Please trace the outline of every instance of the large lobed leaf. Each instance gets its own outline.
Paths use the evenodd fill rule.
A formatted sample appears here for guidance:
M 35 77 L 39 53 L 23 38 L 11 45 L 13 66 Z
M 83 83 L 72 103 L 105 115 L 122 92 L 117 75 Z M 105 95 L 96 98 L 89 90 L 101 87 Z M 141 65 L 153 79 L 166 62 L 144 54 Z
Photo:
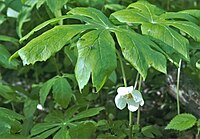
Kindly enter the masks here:
M 101 26 L 106 27 L 108 28 L 113 26 L 107 17 L 100 11 L 96 9 L 92 8 L 86 8 L 79 7 L 75 8 L 68 12 L 68 14 L 78 15 L 87 17 L 92 19 L 96 22 L 95 23 Z
M 19 55 L 23 61 L 23 63 L 24 65 L 33 64 L 37 61 L 45 61 L 52 55 L 60 50 L 64 45 L 68 43 L 68 41 L 74 37 L 76 35 L 81 32 L 91 28 L 90 26 L 84 25 L 60 25 L 62 26 L 57 26 L 52 29 L 49 30 L 36 38 L 32 40 L 25 46 L 19 50 L 17 51 L 15 55 L 13 55 L 14 57 Z
M 150 65 L 156 69 L 161 72 L 166 73 L 166 59 L 164 55 L 157 51 L 156 51 L 150 47 L 151 44 L 155 45 L 157 44 L 154 44 L 147 38 L 134 32 L 134 31 L 122 29 L 123 28 L 118 28 L 115 32 L 117 39 L 122 50 L 122 52 L 126 60 L 130 62 L 138 71 L 142 76 L 145 80 L 147 73 L 147 71 Z
M 187 10 L 179 12 L 166 12 L 145 1 L 139 1 L 129 5 L 127 9 L 121 10 L 116 12 L 111 15 L 111 18 L 115 17 L 114 18 L 123 23 L 128 23 L 130 26 L 130 23 L 137 24 L 135 25 L 141 24 L 142 35 L 143 34 L 148 35 L 152 37 L 152 40 L 159 39 L 157 40 L 161 41 L 162 46 L 160 46 L 160 47 L 164 46 L 163 44 L 165 43 L 165 49 L 163 49 L 167 54 L 168 52 L 164 50 L 168 50 L 171 49 L 166 47 L 171 47 L 177 52 L 175 53 L 179 53 L 176 57 L 180 59 L 180 58 L 184 58 L 185 60 L 189 60 L 188 47 L 189 42 L 188 41 L 181 33 L 180 35 L 180 31 L 187 33 L 188 35 L 196 41 L 200 42 L 200 27 L 197 25 L 200 11 L 198 10 Z M 169 57 L 173 57 L 172 55 L 167 57 L 169 60 L 173 60 Z M 176 28 L 178 29 L 173 29 Z
M 141 29 L 142 27 L 142 32 L 147 35 L 149 35 L 155 38 L 160 40 L 165 43 L 170 47 L 171 47 L 179 53 L 184 58 L 187 60 L 189 59 L 188 48 L 188 44 L 189 44 L 188 40 L 172 29 L 167 26 L 166 26 L 159 24 L 143 23 Z
M 79 85 L 80 90 L 81 89 L 88 83 L 90 76 L 90 74 L 92 74 L 92 78 L 93 84 L 97 89 L 97 91 L 99 91 L 109 76 L 116 67 L 117 66 L 115 50 L 115 44 L 110 33 L 106 30 L 93 30 L 83 35 L 77 45 L 78 51 L 78 58 L 75 70 L 76 77 Z

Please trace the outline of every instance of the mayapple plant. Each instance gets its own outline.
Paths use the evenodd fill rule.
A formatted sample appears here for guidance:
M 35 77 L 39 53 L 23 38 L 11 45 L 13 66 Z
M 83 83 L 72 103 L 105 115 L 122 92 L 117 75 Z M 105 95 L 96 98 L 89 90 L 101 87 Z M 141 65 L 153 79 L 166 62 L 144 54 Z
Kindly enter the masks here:
M 16 58 L 20 57 L 25 68 L 28 65 L 32 65 L 38 79 L 36 85 L 32 83 L 27 89 L 31 92 L 4 84 L 4 82 L 0 83 L 0 95 L 6 99 L 6 103 L 12 102 L 11 105 L 13 108 L 13 102 L 24 103 L 23 116 L 5 108 L 0 108 L 0 133 L 13 134 L 20 134 L 32 139 L 43 139 L 51 136 L 55 139 L 63 138 L 68 139 L 78 138 L 77 133 L 84 131 L 81 137 L 86 139 L 91 138 L 92 133 L 102 125 L 107 125 L 88 118 L 95 116 L 105 109 L 99 105 L 92 105 L 93 109 L 87 100 L 80 98 L 87 92 L 100 92 L 113 73 L 117 73 L 118 61 L 120 62 L 124 83 L 124 87 L 119 87 L 114 101 L 118 109 L 123 110 L 128 104 L 129 116 L 129 138 L 133 138 L 133 117 L 132 113 L 137 111 L 137 125 L 139 125 L 140 113 L 140 106 L 144 106 L 144 102 L 141 89 L 141 82 L 146 79 L 149 68 L 153 68 L 162 73 L 167 74 L 167 60 L 179 66 L 179 76 L 180 74 L 181 60 L 190 62 L 189 48 L 191 40 L 200 42 L 200 29 L 199 24 L 200 14 L 200 10 L 185 10 L 177 12 L 167 12 L 151 4 L 145 0 L 139 0 L 131 4 L 126 7 L 117 5 L 117 10 L 108 16 L 98 9 L 90 7 L 79 7 L 70 4 L 80 0 L 23 0 L 23 4 L 16 9 L 19 14 L 11 16 L 9 11 L 9 16 L 17 18 L 17 33 L 20 39 L 20 43 L 24 46 L 11 55 L 5 46 L 0 45 L 0 65 L 7 69 L 17 69 L 20 64 Z M 32 10 L 38 10 L 47 6 L 47 14 L 51 13 L 49 17 L 55 17 L 40 24 L 23 36 L 23 23 L 27 22 Z M 166 129 L 180 129 L 180 131 L 193 127 L 195 124 L 200 125 L 196 118 L 190 115 L 183 115 L 184 118 L 180 115 L 172 121 Z M 136 78 L 134 87 L 127 83 L 123 63 L 129 63 L 129 67 L 134 68 L 138 73 Z M 57 75 L 52 74 L 39 81 L 38 74 L 42 75 L 46 74 L 42 64 L 47 63 L 50 68 L 55 67 Z M 47 114 L 40 119 L 40 116 L 34 117 L 37 110 L 37 104 L 41 104 L 43 110 L 47 110 Z M 176 127 L 177 123 L 184 123 L 185 119 L 190 123 L 189 126 L 184 128 Z M 9 7 L 10 0 L 2 0 L 1 4 L 9 4 L 7 5 L 0 5 L 0 10 Z M 179 103 L 178 99 L 179 81 L 177 83 L 177 95 L 178 115 L 180 112 Z M 71 71 L 65 68 L 67 62 L 69 63 Z M 53 67 L 48 63 L 53 58 Z M 46 31 L 40 35 L 37 34 L 44 29 Z M 0 23 L 4 21 L 0 14 Z M 109 125 L 108 131 L 112 130 Z M 199 62 L 197 62 L 197 66 L 199 69 Z M 38 65 L 39 69 L 33 67 Z M 38 37 L 33 38 L 33 34 Z M 62 65 L 61 71 L 59 63 Z M 28 123 L 36 124 L 33 126 Z M 19 0 L 13 2 L 21 2 Z M 0 39 L 4 38 L 0 35 Z M 38 118 L 38 121 L 33 121 Z M 182 118 L 182 121 L 177 120 Z M 23 126 L 20 122 L 23 121 Z M 90 135 L 87 134 L 92 131 Z M 19 44 L 14 40 L 15 43 Z

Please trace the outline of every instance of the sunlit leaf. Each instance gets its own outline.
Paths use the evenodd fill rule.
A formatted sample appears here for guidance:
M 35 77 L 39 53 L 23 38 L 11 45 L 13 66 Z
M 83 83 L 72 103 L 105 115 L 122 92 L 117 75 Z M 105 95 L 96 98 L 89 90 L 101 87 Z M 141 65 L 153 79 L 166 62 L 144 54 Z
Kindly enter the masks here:
M 165 129 L 172 129 L 182 131 L 186 130 L 194 126 L 196 122 L 197 119 L 192 114 L 182 113 L 184 114 L 180 114 L 174 117 L 170 122 Z
M 25 46 L 16 52 L 16 54 L 14 54 L 14 57 L 18 55 L 20 56 L 23 61 L 23 63 L 24 65 L 33 64 L 37 61 L 45 61 L 51 56 L 58 51 L 66 44 L 67 44 L 69 40 L 75 36 L 77 34 L 90 28 L 90 26 L 78 25 L 64 25 L 62 26 L 57 26 L 50 30 L 49 30 L 36 38 L 32 40 Z
M 128 31 L 124 29 L 119 29 L 115 31 L 115 32 L 117 39 L 122 50 L 122 52 L 126 60 L 130 62 L 138 71 L 142 76 L 144 78 L 146 78 L 147 72 L 149 65 L 150 65 L 156 69 L 164 73 L 166 73 L 166 60 L 164 56 L 160 53 L 152 49 L 150 45 L 151 45 L 151 41 L 146 38 L 143 36 L 133 32 L 134 31 L 128 30 Z M 156 59 L 154 58 L 157 57 Z
M 80 40 L 77 45 L 78 49 L 78 59 L 75 70 L 75 74 L 79 85 L 79 88 L 82 89 L 88 83 L 90 76 L 91 73 L 92 75 L 92 80 L 93 84 L 97 89 L 97 91 L 99 91 L 109 76 L 117 66 L 115 50 L 114 42 L 111 36 L 107 30 L 95 30 L 89 32 L 82 36 Z

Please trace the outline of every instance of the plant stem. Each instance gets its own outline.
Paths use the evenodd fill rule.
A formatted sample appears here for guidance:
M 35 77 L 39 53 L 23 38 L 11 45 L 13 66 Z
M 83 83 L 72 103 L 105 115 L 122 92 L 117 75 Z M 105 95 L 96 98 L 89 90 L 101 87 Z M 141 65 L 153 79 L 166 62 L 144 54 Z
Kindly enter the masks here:
M 133 120 L 133 116 L 131 111 L 129 111 L 129 139 L 132 139 L 132 134 Z
M 140 123 L 140 105 L 137 112 L 137 125 L 141 124 Z M 141 86 L 142 80 L 142 76 L 140 75 L 139 83 L 138 90 L 139 91 L 141 91 Z
M 127 83 L 125 73 L 123 64 L 121 56 L 119 52 L 117 50 L 117 53 L 121 67 L 122 74 L 123 78 L 124 86 L 127 87 Z M 133 123 L 132 125 L 133 121 L 133 116 L 131 111 L 129 111 L 129 139 L 132 139 L 132 129 Z
M 196 139 L 199 139 L 199 129 L 196 135 Z
M 134 86 L 134 91 L 136 89 L 139 77 L 139 73 L 137 73 Z
M 117 51 L 118 58 L 120 63 L 122 74 L 124 85 L 126 88 L 127 86 L 127 84 L 126 77 L 123 64 L 121 56 L 119 52 Z
M 182 61 L 180 58 L 179 64 L 177 76 L 177 86 L 176 90 L 177 104 L 177 113 L 180 114 L 180 108 L 179 95 L 179 89 L 180 77 L 181 65 L 181 61 Z

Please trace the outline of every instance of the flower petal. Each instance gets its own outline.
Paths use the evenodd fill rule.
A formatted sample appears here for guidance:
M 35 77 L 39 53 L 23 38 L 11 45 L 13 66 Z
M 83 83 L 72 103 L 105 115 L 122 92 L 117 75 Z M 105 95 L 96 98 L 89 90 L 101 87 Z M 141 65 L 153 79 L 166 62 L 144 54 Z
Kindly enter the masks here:
M 125 108 L 126 106 L 126 100 L 118 94 L 117 96 L 116 94 L 115 101 L 116 107 L 120 109 L 121 110 Z
M 140 106 L 143 106 L 144 104 L 144 100 L 140 101 Z
M 123 96 L 133 91 L 133 86 L 129 86 L 131 87 L 119 87 L 117 90 L 118 94 L 121 96 Z
M 133 98 L 135 102 L 139 102 L 144 101 L 140 92 L 141 91 L 135 90 L 133 90 L 132 93 Z
M 139 103 L 135 102 L 134 99 L 129 100 L 127 101 L 128 105 L 128 109 L 132 112 L 136 112 L 134 111 L 138 110 L 139 106 Z

